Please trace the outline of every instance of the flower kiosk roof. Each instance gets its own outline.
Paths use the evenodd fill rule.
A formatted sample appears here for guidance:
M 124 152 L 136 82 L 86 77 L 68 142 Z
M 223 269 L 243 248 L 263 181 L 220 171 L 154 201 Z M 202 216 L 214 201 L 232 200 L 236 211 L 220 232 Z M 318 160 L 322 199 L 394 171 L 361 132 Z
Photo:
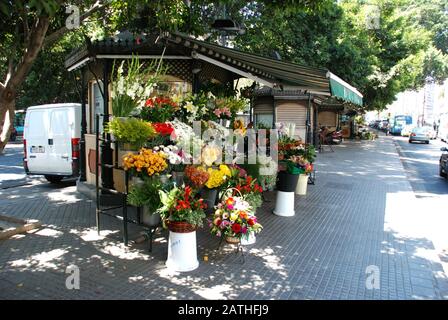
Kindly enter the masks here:
M 291 63 L 233 49 L 195 39 L 180 33 L 165 33 L 158 35 L 151 35 L 134 38 L 121 39 L 117 37 L 89 43 L 72 54 L 66 59 L 65 66 L 70 71 L 77 69 L 94 60 L 101 59 L 117 59 L 130 58 L 132 54 L 138 54 L 141 59 L 156 59 L 162 56 L 166 60 L 191 60 L 209 63 L 225 70 L 231 74 L 233 79 L 243 77 L 251 79 L 271 88 L 279 88 L 287 86 L 318 95 L 328 96 L 332 95 L 344 101 L 358 105 L 362 105 L 362 95 L 353 87 L 326 69 L 310 67 Z

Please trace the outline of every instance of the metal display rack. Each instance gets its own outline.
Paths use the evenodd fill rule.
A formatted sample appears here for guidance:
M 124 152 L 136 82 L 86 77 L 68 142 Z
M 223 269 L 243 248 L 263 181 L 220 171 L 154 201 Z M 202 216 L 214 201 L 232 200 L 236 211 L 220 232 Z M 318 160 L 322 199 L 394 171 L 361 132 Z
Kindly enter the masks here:
M 99 158 L 99 153 L 100 141 L 102 144 L 116 142 L 108 139 L 103 129 L 100 137 L 99 129 L 99 118 L 105 116 L 102 114 L 96 114 L 96 139 L 95 162 L 96 166 L 95 170 L 96 178 L 96 225 L 98 234 L 100 234 L 101 228 L 100 226 L 101 222 L 100 216 L 103 214 L 117 219 L 123 221 L 123 242 L 125 246 L 128 246 L 129 239 L 128 236 L 128 223 L 136 224 L 143 227 L 146 231 L 144 235 L 149 241 L 149 251 L 152 251 L 153 236 L 160 224 L 156 226 L 149 226 L 142 223 L 141 220 L 142 208 L 137 206 L 137 220 L 128 217 L 128 208 L 127 199 L 129 188 L 129 172 L 122 167 L 118 166 L 118 161 L 115 161 L 115 164 L 111 163 L 103 163 Z M 104 168 L 116 169 L 124 172 L 125 177 L 124 192 L 120 192 L 114 189 L 104 187 L 100 185 L 99 178 L 99 167 L 101 167 L 101 172 L 104 172 Z M 115 195 L 121 197 L 122 201 L 121 205 L 110 206 L 102 205 L 100 194 L 106 194 Z M 122 214 L 120 215 L 109 212 L 115 210 L 122 208 Z M 118 147 L 114 149 L 115 159 L 118 159 Z

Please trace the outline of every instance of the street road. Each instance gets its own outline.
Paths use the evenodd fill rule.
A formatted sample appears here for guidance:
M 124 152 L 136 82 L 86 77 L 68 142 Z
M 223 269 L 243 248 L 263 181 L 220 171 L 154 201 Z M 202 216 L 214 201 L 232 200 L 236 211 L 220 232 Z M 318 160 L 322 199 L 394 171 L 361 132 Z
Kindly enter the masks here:
M 416 143 L 409 143 L 407 137 L 394 137 L 395 142 L 397 143 L 400 156 L 412 187 L 417 197 L 431 196 L 436 197 L 439 195 L 448 195 L 448 179 L 445 179 L 439 176 L 439 159 L 441 154 L 440 147 L 448 145 L 438 140 L 431 140 L 430 144 Z

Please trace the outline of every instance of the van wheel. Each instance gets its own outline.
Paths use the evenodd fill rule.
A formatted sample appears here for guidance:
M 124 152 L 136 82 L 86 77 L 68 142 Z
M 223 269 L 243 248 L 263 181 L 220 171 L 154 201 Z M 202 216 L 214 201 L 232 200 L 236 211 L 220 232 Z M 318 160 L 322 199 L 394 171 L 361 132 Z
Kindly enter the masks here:
M 51 183 L 57 183 L 62 182 L 60 181 L 64 178 L 62 176 L 46 175 L 45 174 L 45 178 Z
M 447 173 L 443 172 L 441 167 L 439 167 L 439 175 L 444 178 L 447 178 Z

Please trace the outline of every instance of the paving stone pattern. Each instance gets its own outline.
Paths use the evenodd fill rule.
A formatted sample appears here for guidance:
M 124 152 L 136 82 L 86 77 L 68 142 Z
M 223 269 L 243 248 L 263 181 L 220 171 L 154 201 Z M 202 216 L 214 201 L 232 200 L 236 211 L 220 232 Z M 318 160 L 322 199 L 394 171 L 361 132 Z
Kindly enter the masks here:
M 165 267 L 167 252 L 167 230 L 157 232 L 152 254 L 147 252 L 148 244 L 134 244 L 126 249 L 121 242 L 121 222 L 103 215 L 103 237 L 96 237 L 95 224 L 95 203 L 78 194 L 75 187 L 63 185 L 58 189 L 45 183 L 2 190 L 0 201 L 0 214 L 40 220 L 45 226 L 39 231 L 18 236 L 0 242 L 0 299 L 442 299 L 446 293 L 441 291 L 440 267 L 435 263 L 416 254 L 417 250 L 423 248 L 431 250 L 433 244 L 428 239 L 403 237 L 385 227 L 388 194 L 412 192 L 392 141 L 385 136 L 373 142 L 347 142 L 334 148 L 335 152 L 318 153 L 316 185 L 309 185 L 307 196 L 296 196 L 296 215 L 292 217 L 277 217 L 271 213 L 275 204 L 275 193 L 267 194 L 264 206 L 256 213 L 264 228 L 254 245 L 246 247 L 246 260 L 243 264 L 231 245 L 225 244 L 217 251 L 219 239 L 209 235 L 206 228 L 197 232 L 199 268 L 188 273 L 171 273 Z M 80 290 L 68 290 L 65 285 L 67 276 L 66 267 L 75 263 L 80 269 Z M 367 289 L 368 266 L 374 266 L 379 272 L 379 289 Z M 142 228 L 130 225 L 130 238 L 136 238 Z M 208 255 L 208 263 L 202 260 L 204 255 Z

